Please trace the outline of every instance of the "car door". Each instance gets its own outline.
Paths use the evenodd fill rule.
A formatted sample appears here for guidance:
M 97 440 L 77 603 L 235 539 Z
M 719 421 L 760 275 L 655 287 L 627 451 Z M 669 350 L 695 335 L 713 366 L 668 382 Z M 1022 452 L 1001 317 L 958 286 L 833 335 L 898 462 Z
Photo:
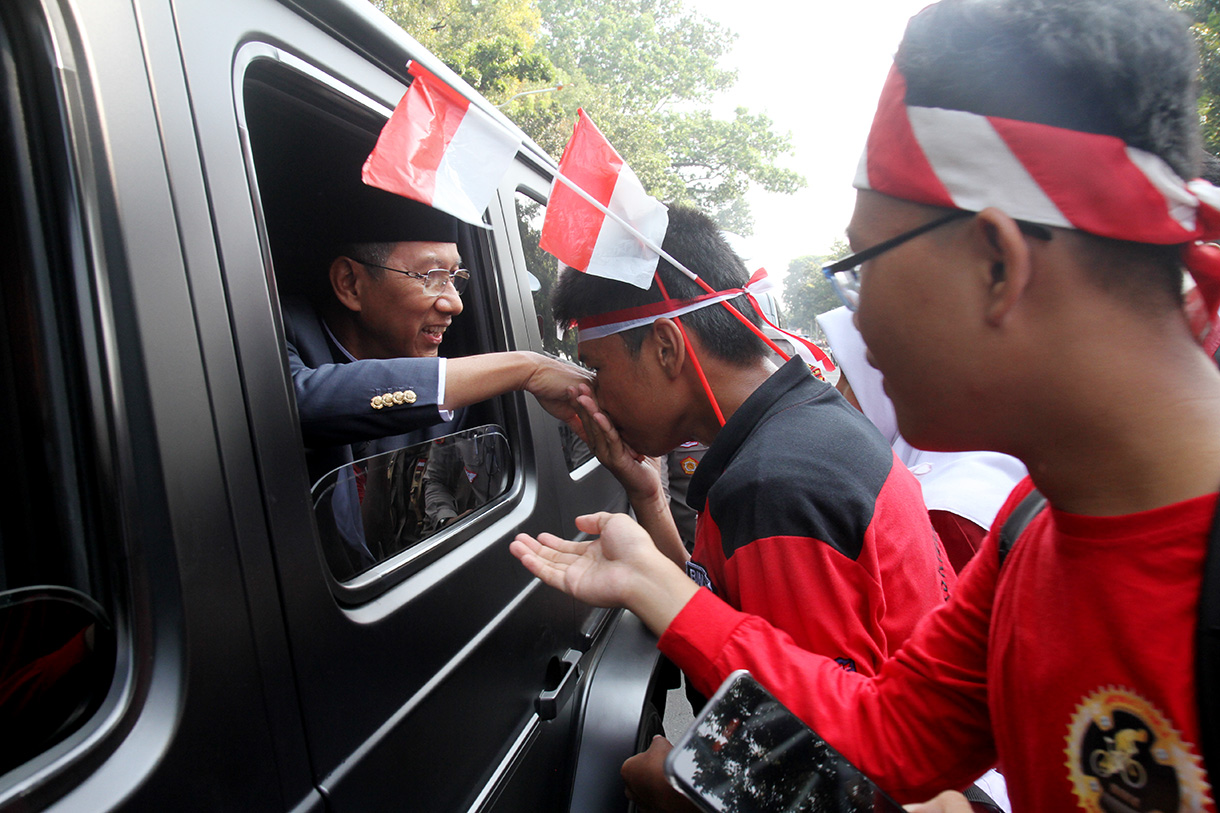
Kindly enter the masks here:
M 267 194 L 251 113 L 274 98 L 288 99 L 306 117 L 293 132 L 303 139 L 332 127 L 345 132 L 384 120 L 404 89 L 405 61 L 428 56 L 404 50 L 405 38 L 385 32 L 384 20 L 339 4 L 328 19 L 275 3 L 178 2 L 175 8 L 223 258 L 231 320 L 242 363 L 246 399 L 304 728 L 316 782 L 334 810 L 494 808 L 497 802 L 526 810 L 563 806 L 569 783 L 573 714 L 569 688 L 579 673 L 575 665 L 596 636 L 580 633 L 581 616 L 571 600 L 533 580 L 506 550 L 513 534 L 563 528 L 562 500 L 570 494 L 568 472 L 555 469 L 556 424 L 531 398 L 515 393 L 482 408 L 483 421 L 499 427 L 513 456 L 509 490 L 489 506 L 350 578 L 340 578 L 327 564 L 313 511 L 279 321 L 280 298 L 294 271 L 266 238 Z M 466 295 L 464 350 L 493 351 L 528 347 L 527 314 L 511 252 L 505 252 L 493 217 L 493 231 L 465 229 L 460 246 L 478 280 Z M 427 66 L 444 77 L 445 68 L 433 62 Z

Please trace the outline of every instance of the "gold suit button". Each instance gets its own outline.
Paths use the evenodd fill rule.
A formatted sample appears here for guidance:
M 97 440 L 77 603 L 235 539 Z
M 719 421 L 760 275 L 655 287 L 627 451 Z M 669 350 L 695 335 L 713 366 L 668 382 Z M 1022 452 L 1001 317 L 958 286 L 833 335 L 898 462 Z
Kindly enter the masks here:
M 404 403 L 404 393 L 401 391 L 394 392 L 392 397 L 395 404 L 400 404 Z
M 382 396 L 374 396 L 371 401 L 371 406 L 375 409 L 379 409 L 383 408 L 383 400 Z
M 408 390 L 403 393 L 403 399 L 406 404 L 411 404 L 415 403 L 417 399 L 417 394 L 410 390 Z

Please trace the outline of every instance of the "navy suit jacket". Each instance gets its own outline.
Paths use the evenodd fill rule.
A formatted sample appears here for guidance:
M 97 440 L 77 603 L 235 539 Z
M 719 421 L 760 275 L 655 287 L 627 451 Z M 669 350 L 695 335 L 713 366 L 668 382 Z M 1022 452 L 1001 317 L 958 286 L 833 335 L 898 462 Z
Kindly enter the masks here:
M 438 406 L 439 359 L 434 357 L 350 361 L 331 339 L 316 311 L 305 299 L 289 296 L 282 303 L 287 351 L 312 484 L 326 473 L 353 460 L 423 442 L 457 430 L 456 422 L 443 422 Z

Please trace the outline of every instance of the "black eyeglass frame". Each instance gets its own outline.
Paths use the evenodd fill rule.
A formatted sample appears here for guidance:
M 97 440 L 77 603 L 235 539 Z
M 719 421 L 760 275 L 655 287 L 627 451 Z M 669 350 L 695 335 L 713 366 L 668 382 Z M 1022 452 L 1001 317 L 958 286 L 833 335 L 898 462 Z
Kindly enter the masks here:
M 470 279 L 470 272 L 466 269 L 451 270 L 440 268 L 435 268 L 425 272 L 416 272 L 380 265 L 356 258 L 351 258 L 363 265 L 394 272 L 423 281 L 425 293 L 432 295 L 439 296 L 444 292 L 444 283 L 435 291 L 429 290 L 435 272 L 440 272 L 446 276 L 446 284 L 452 284 L 458 295 L 462 295 Z
M 941 226 L 978 213 L 967 210 L 953 210 L 943 216 L 856 253 L 852 254 L 826 265 L 822 269 L 823 274 L 831 283 L 838 297 L 849 310 L 854 311 L 858 308 L 859 288 L 859 277 L 858 268 L 866 262 L 921 235 Z M 1047 227 L 1018 219 L 1017 224 L 1022 233 L 1035 238 L 1048 241 L 1052 239 L 1052 233 Z M 839 278 L 846 273 L 851 275 L 850 281 Z

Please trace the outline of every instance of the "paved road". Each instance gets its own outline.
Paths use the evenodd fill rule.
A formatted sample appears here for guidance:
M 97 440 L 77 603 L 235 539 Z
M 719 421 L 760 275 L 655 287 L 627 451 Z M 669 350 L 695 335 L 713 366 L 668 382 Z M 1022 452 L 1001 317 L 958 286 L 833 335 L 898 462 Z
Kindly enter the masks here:
M 666 710 L 664 718 L 664 728 L 668 739 L 672 742 L 677 740 L 686 730 L 694 720 L 691 706 L 686 696 L 684 686 L 680 686 L 668 692 L 666 702 Z

